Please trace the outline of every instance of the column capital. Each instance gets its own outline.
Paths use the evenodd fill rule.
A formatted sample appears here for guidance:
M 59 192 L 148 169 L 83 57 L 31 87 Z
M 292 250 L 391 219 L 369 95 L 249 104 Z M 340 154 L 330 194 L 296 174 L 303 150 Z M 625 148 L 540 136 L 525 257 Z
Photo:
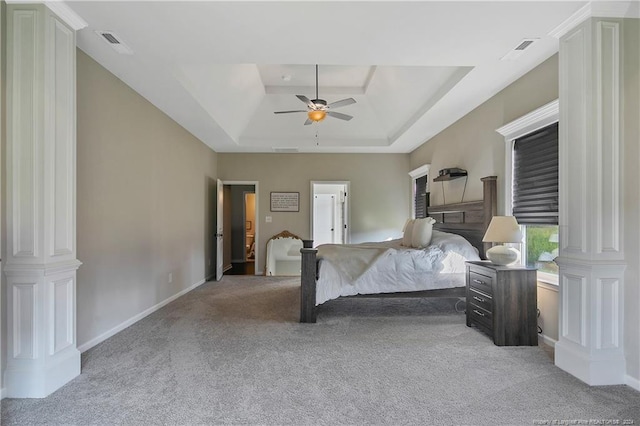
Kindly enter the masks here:
M 634 1 L 615 1 L 611 2 L 593 1 L 588 3 L 577 11 L 555 28 L 548 33 L 551 36 L 559 39 L 581 23 L 590 18 L 640 18 L 640 5 Z

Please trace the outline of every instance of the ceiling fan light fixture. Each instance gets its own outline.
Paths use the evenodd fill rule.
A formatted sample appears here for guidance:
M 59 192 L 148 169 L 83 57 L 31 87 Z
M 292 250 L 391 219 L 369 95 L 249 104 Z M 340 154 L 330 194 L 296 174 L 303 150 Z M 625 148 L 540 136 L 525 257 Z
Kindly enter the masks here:
M 333 109 L 350 105 L 357 102 L 352 98 L 348 98 L 327 104 L 326 100 L 318 98 L 318 65 L 316 65 L 315 99 L 310 99 L 303 95 L 297 95 L 295 96 L 307 106 L 307 110 L 274 111 L 274 114 L 282 114 L 307 112 L 308 119 L 304 123 L 305 126 L 310 125 L 314 122 L 318 122 L 322 121 L 328 116 L 342 120 L 347 121 L 351 120 L 353 117 L 349 115 L 333 111 Z M 283 80 L 286 80 L 287 75 L 282 75 Z
M 308 118 L 313 121 L 318 122 L 319 122 L 325 119 L 327 114 L 326 115 L 326 111 L 322 110 L 311 110 L 309 111 L 308 112 Z

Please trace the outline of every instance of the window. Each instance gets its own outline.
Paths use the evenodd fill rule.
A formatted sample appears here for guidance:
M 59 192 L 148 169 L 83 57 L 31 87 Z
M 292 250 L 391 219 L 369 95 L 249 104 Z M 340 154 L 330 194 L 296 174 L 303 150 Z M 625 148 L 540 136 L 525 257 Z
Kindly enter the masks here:
M 516 179 L 515 161 L 516 153 L 514 148 L 517 140 L 525 140 L 539 131 L 543 131 L 551 126 L 555 126 L 557 147 L 557 129 L 559 118 L 559 100 L 555 100 L 505 125 L 497 130 L 505 139 L 505 147 L 504 210 L 505 214 L 515 214 L 520 222 L 527 221 L 522 227 L 525 238 L 521 250 L 523 263 L 538 267 L 538 280 L 558 284 L 557 265 L 549 260 L 555 258 L 558 254 L 557 197 L 555 202 L 534 202 L 529 206 L 522 204 L 514 210 L 515 198 L 514 192 Z M 544 212 L 528 209 L 536 204 L 550 206 L 555 204 L 554 220 L 542 220 L 543 216 L 537 216 L 539 220 L 535 220 L 536 214 Z M 542 165 L 534 166 L 533 174 L 544 172 Z M 542 181 L 536 176 L 532 181 L 537 183 Z M 521 157 L 531 157 L 523 151 Z M 540 150 L 537 148 L 533 149 L 534 154 Z M 528 213 L 530 221 L 524 218 Z M 525 189 L 521 184 L 518 189 Z
M 538 268 L 539 277 L 545 281 L 556 281 L 557 279 L 542 274 L 558 275 L 558 267 L 554 260 L 558 255 L 558 225 L 523 225 L 523 231 L 525 244 L 523 246 L 522 258 L 525 265 Z
M 415 214 L 415 218 L 423 218 L 427 217 L 427 209 L 429 205 L 429 195 L 427 192 L 427 177 L 426 175 L 419 178 L 415 179 L 415 195 L 414 202 Z
M 558 122 L 551 125 L 516 139 L 513 144 L 512 213 L 523 227 L 524 241 L 522 252 L 523 263 L 529 266 L 538 268 L 538 279 L 557 283 L 558 268 L 554 261 L 558 254 Z
M 417 218 L 423 218 L 427 216 L 427 211 L 429 204 L 428 177 L 430 165 L 426 164 L 410 172 L 412 187 L 412 217 Z

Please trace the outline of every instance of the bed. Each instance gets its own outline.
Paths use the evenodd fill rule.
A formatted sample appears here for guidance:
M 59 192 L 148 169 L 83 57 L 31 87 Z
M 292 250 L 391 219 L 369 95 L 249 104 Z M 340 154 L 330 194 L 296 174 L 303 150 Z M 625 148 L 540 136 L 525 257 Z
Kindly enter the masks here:
M 497 209 L 496 176 L 489 176 L 481 179 L 483 183 L 483 200 L 477 201 L 428 207 L 428 215 L 436 220 L 431 245 L 419 250 L 411 250 L 401 246 L 399 240 L 380 243 L 372 243 L 335 247 L 335 253 L 328 252 L 322 247 L 312 248 L 312 240 L 303 240 L 304 245 L 302 249 L 300 323 L 316 323 L 317 305 L 339 297 L 465 297 L 464 260 L 453 262 L 443 256 L 437 256 L 439 250 L 459 245 L 453 252 L 471 259 L 476 252 L 480 258 L 484 258 L 485 250 L 489 248 L 481 239 Z M 392 271 L 404 274 L 400 288 L 391 287 L 394 277 Z M 415 270 L 406 269 L 407 264 L 427 261 Z M 355 264 L 355 269 L 344 269 L 340 263 Z M 428 264 L 430 259 L 438 259 L 438 264 Z M 474 254 L 468 252 L 471 246 L 475 247 Z

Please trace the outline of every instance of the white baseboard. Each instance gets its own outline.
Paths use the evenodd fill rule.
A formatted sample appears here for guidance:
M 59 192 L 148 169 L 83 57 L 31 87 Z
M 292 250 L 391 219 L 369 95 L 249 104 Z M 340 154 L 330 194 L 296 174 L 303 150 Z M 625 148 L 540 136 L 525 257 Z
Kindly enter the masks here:
M 157 304 L 136 315 L 104 333 L 89 341 L 79 346 L 78 345 L 78 350 L 82 353 L 88 350 L 142 319 L 183 295 L 203 284 L 207 281 L 203 279 L 200 281 Z
M 633 388 L 638 391 L 640 391 L 640 380 L 632 377 L 628 375 L 626 375 L 625 378 L 625 384 Z
M 555 349 L 555 346 L 557 342 L 557 340 L 555 340 L 543 334 L 539 334 L 539 338 L 542 338 L 543 343 L 544 343 L 549 346 L 550 346 Z

